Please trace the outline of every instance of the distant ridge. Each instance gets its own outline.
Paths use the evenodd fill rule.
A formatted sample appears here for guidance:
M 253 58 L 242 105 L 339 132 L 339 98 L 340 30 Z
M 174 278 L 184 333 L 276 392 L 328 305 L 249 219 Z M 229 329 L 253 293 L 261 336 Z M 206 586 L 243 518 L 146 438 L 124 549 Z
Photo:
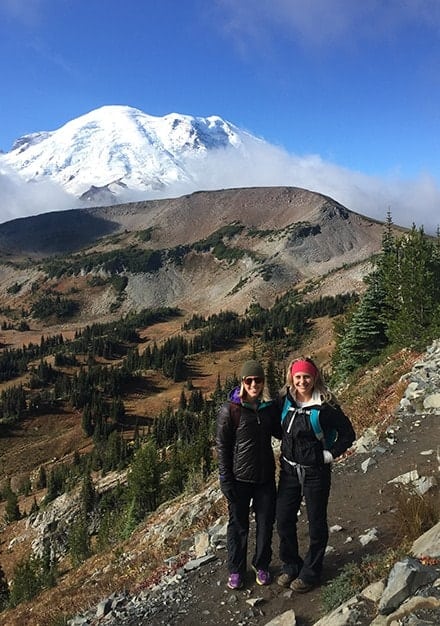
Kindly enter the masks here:
M 57 211 L 16 219 L 0 224 L 0 250 L 9 253 L 32 254 L 38 256 L 73 252 L 91 244 L 101 238 L 118 232 L 137 231 L 150 228 L 154 231 L 148 246 L 154 248 L 167 247 L 190 243 L 204 238 L 219 228 L 233 222 L 238 222 L 261 231 L 280 231 L 297 222 L 319 223 L 323 219 L 330 224 L 331 220 L 341 220 L 357 232 L 358 237 L 363 229 L 376 232 L 377 228 L 371 229 L 373 223 L 382 228 L 381 223 L 351 211 L 327 196 L 295 187 L 255 187 L 212 191 L 202 191 L 176 198 L 144 201 L 108 206 Z
M 75 289 L 85 319 L 92 320 L 118 311 L 118 315 L 149 307 L 170 306 L 207 314 L 226 308 L 243 312 L 253 301 L 269 307 L 279 295 L 297 286 L 319 281 L 322 294 L 333 295 L 363 289 L 363 275 L 369 270 L 371 257 L 380 251 L 384 224 L 351 211 L 327 196 L 295 187 L 258 187 L 199 192 L 177 198 L 55 212 L 11 221 L 0 225 L 0 257 L 9 267 L 0 266 L 0 294 L 15 307 L 17 297 L 23 302 L 24 289 L 13 297 L 14 284 L 29 285 L 39 279 L 42 288 L 59 288 L 55 279 L 50 282 L 45 279 L 44 266 L 37 261 L 55 255 L 58 259 L 52 267 L 60 277 L 64 270 L 63 289 Z M 124 276 L 125 287 L 122 299 L 117 300 L 117 293 L 111 288 L 104 290 L 91 288 L 92 277 L 100 276 L 107 285 L 113 272 Z M 19 261 L 20 270 L 13 270 L 13 260 Z M 22 267 L 32 259 L 32 264 Z M 109 266 L 106 260 L 113 259 Z

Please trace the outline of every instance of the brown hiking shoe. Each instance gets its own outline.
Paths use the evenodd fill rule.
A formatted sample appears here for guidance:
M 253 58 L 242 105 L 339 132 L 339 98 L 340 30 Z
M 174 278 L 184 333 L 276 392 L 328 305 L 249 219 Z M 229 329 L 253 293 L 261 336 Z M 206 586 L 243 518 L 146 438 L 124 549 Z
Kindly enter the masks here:
M 307 583 L 300 579 L 301 578 L 297 578 L 291 582 L 290 587 L 293 591 L 300 593 L 304 593 L 308 592 L 313 589 L 314 585 L 310 583 Z
M 285 588 L 289 587 L 292 582 L 295 578 L 294 576 L 287 573 L 283 573 L 278 576 L 278 577 L 276 581 L 278 585 Z

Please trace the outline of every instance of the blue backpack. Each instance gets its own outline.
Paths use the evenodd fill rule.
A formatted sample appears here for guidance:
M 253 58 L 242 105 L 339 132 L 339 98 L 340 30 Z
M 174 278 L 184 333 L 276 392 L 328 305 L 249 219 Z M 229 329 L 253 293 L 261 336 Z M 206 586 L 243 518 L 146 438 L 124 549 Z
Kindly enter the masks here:
M 327 437 L 325 437 L 320 423 L 319 417 L 320 409 L 314 408 L 305 411 L 309 417 L 310 423 L 316 437 L 322 444 L 324 449 L 329 449 L 333 445 L 337 438 L 337 431 L 333 429 L 328 432 Z M 286 398 L 284 405 L 282 413 L 282 420 L 283 422 L 287 414 L 292 408 L 292 406 Z M 288 402 L 291 406 L 285 406 Z
M 325 438 L 319 419 L 319 409 L 311 408 L 309 418 L 310 422 L 316 437 L 322 444 L 324 448 L 328 450 L 335 442 L 337 438 L 337 433 L 336 429 L 331 429 Z

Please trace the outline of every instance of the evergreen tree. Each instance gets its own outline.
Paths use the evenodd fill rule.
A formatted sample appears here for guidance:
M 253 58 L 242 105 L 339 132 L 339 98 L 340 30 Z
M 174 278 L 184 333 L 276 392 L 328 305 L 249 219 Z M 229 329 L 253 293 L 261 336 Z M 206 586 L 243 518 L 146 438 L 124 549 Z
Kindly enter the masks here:
M 92 412 L 89 404 L 86 404 L 83 410 L 82 421 L 82 428 L 85 435 L 89 437 L 93 435 L 94 426 L 92 418 Z
M 160 500 L 160 474 L 159 461 L 155 445 L 153 440 L 149 440 L 146 444 L 137 451 L 129 469 L 128 478 L 128 491 L 131 510 L 131 517 L 136 524 L 143 519 L 146 513 L 155 510 Z
M 84 477 L 82 485 L 81 494 L 81 507 L 83 516 L 86 518 L 94 509 L 96 498 L 96 494 L 91 475 L 88 470 Z
M 7 608 L 9 601 L 10 592 L 9 591 L 9 586 L 3 569 L 0 564 L 0 612 Z
M 45 580 L 42 560 L 34 556 L 30 556 L 17 564 L 13 573 L 13 578 L 10 591 L 10 604 L 14 607 L 24 601 L 28 601 L 35 597 L 45 586 Z
M 424 344 L 430 335 L 430 331 L 436 306 L 434 299 L 438 287 L 434 283 L 433 260 L 433 248 L 431 243 L 426 237 L 422 228 L 417 229 L 413 224 L 411 231 L 399 241 L 397 266 L 394 276 L 394 283 L 398 285 L 398 291 L 388 289 L 387 302 L 392 299 L 394 304 L 393 315 L 388 317 L 388 328 L 387 333 L 390 341 L 397 346 L 419 346 Z
M 19 520 L 21 516 L 20 513 L 17 494 L 13 491 L 9 485 L 5 491 L 6 506 L 5 504 L 5 522 L 8 523 Z
M 266 385 L 269 392 L 270 397 L 275 398 L 281 385 L 279 379 L 276 370 L 274 361 L 271 355 L 268 361 L 266 371 Z
M 385 333 L 386 328 L 382 317 L 383 311 L 384 292 L 382 288 L 379 273 L 375 272 L 367 278 L 368 287 L 362 299 L 351 317 L 350 322 L 339 341 L 333 356 L 334 383 L 342 383 L 347 376 L 361 366 L 365 364 L 387 344 L 387 339 Z
M 188 405 L 184 390 L 183 388 L 180 395 L 179 404 L 179 408 L 184 410 L 185 409 L 186 409 Z
M 71 526 L 68 538 L 68 544 L 69 552 L 73 566 L 77 566 L 87 559 L 91 554 L 90 537 L 89 537 L 87 521 L 85 516 L 82 512 L 73 522 Z

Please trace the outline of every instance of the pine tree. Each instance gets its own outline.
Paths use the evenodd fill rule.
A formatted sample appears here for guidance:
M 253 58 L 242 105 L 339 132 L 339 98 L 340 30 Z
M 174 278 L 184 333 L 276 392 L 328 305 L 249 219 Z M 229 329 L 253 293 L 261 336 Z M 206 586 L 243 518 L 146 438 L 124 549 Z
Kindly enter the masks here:
M 281 386 L 277 373 L 274 361 L 272 355 L 268 361 L 266 371 L 266 385 L 269 392 L 270 397 L 273 398 L 275 397 L 278 391 Z
M 10 605 L 15 606 L 24 601 L 28 601 L 35 597 L 44 587 L 45 583 L 42 560 L 34 556 L 30 556 L 17 564 L 13 573 L 13 578 L 10 591 Z
M 96 494 L 91 475 L 88 470 L 84 477 L 81 490 L 81 507 L 83 516 L 86 518 L 94 509 L 96 498 Z
M 10 592 L 9 591 L 9 586 L 3 569 L 0 564 L 0 612 L 7 608 L 9 601 Z
M 159 461 L 154 441 L 150 440 L 142 447 L 138 450 L 131 464 L 128 475 L 128 489 L 129 499 L 131 503 L 133 520 L 137 523 L 142 520 L 147 512 L 155 510 L 160 500 L 160 472 Z
M 5 491 L 6 506 L 5 504 L 5 522 L 8 523 L 19 520 L 21 516 L 18 503 L 18 499 L 17 494 L 13 491 L 9 485 Z
M 427 239 L 422 228 L 417 229 L 413 224 L 411 231 L 399 241 L 398 265 L 393 279 L 398 285 L 398 292 L 391 295 L 395 303 L 393 315 L 388 318 L 388 336 L 391 342 L 398 346 L 419 346 L 424 344 L 429 336 L 436 307 L 434 302 L 436 287 L 434 283 L 434 274 L 432 265 L 433 249 L 431 242 Z M 389 292 L 386 300 L 391 300 Z
M 90 437 L 93 433 L 94 427 L 92 419 L 92 414 L 91 409 L 89 404 L 86 404 L 83 411 L 82 420 L 82 428 L 86 436 Z
M 333 356 L 334 383 L 342 383 L 348 375 L 359 367 L 365 364 L 387 344 L 386 329 L 385 324 L 382 318 L 384 294 L 378 272 L 374 272 L 367 279 L 368 287 L 358 306 L 351 316 L 350 322 L 339 342 Z
M 68 538 L 68 544 L 69 552 L 73 566 L 77 566 L 87 559 L 91 554 L 90 537 L 89 537 L 87 521 L 84 514 L 82 512 L 74 521 L 71 526 Z
M 188 404 L 184 390 L 183 388 L 181 391 L 179 402 L 179 408 L 184 410 L 185 409 L 187 408 Z

